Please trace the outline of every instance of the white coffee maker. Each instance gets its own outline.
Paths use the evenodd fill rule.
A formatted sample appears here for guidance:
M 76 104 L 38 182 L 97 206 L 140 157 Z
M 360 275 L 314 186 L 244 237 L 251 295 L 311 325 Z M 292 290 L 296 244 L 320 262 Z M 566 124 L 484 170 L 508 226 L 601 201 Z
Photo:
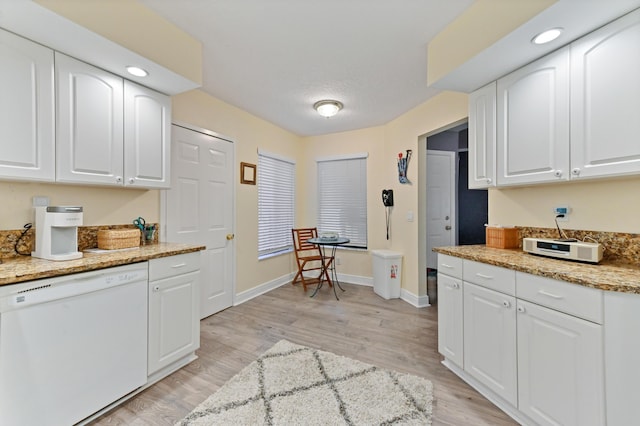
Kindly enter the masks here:
M 41 206 L 35 207 L 36 211 L 35 223 L 36 229 L 35 251 L 32 252 L 32 257 L 59 261 L 77 259 L 83 257 L 83 253 L 78 251 L 77 228 L 83 224 L 83 208 L 79 206 Z

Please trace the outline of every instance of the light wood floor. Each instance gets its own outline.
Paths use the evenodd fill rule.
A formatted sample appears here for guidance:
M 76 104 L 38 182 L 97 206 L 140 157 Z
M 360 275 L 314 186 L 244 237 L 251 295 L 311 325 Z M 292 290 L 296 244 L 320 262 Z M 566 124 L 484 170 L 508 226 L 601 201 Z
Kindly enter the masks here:
M 201 321 L 201 348 L 197 353 L 198 359 L 95 421 L 93 425 L 173 425 L 234 375 L 281 339 L 339 354 L 382 367 L 431 379 L 434 385 L 434 425 L 513 425 L 517 424 L 442 365 L 437 349 L 437 306 L 418 309 L 399 299 L 385 300 L 376 295 L 370 287 L 343 284 L 346 292 L 339 294 L 341 301 L 336 301 L 332 292 L 324 287 L 314 299 L 304 294 L 301 287 L 288 284 L 243 304 L 228 309 Z

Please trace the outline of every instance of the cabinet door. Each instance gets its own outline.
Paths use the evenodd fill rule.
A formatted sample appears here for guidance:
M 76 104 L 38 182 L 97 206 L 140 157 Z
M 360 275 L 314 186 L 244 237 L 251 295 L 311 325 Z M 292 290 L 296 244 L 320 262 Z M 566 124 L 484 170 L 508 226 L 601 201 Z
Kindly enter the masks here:
M 602 342 L 602 326 L 562 313 L 530 303 L 519 300 L 517 308 L 519 409 L 541 425 L 604 425 L 604 392 Z
M 170 97 L 125 80 L 124 87 L 124 144 L 125 185 L 134 187 L 157 188 L 169 188 L 170 184 L 169 168 L 170 142 L 171 101 Z
M 494 82 L 469 94 L 469 131 L 468 135 L 469 155 L 469 164 L 468 185 L 469 189 L 487 188 L 495 185 L 496 141 L 496 83 Z
M 199 327 L 199 272 L 193 272 L 161 280 L 149 282 L 149 316 L 148 357 L 148 374 L 150 375 L 164 367 L 198 349 L 200 344 Z
M 462 281 L 443 274 L 438 274 L 437 286 L 438 288 L 438 351 L 446 358 L 462 368 L 463 366 L 463 298 Z
M 640 11 L 636 11 L 590 34 L 571 45 L 571 148 L 572 178 L 611 176 L 640 173 L 640 143 L 638 139 L 640 132 L 640 58 L 637 51 L 640 44 Z
M 497 174 L 497 185 L 527 184 L 554 181 L 567 181 L 569 177 L 569 48 L 563 48 L 498 80 L 497 85 Z
M 56 52 L 57 93 L 56 181 L 73 182 L 93 184 L 123 185 L 123 79 L 102 70 Z
M 464 282 L 464 370 L 498 395 L 513 405 L 517 405 L 516 322 L 515 298 L 501 293 L 472 284 Z
M 54 133 L 54 88 L 53 51 L 42 46 L 0 29 L 0 177 L 24 180 L 51 181 L 55 180 Z

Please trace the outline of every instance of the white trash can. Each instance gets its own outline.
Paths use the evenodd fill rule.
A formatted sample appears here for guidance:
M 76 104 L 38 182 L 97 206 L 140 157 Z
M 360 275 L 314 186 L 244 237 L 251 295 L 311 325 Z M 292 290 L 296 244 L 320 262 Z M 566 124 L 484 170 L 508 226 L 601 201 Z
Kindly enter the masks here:
M 373 284 L 375 293 L 386 299 L 396 298 L 400 297 L 402 262 L 402 254 L 391 250 L 372 250 L 373 276 Z

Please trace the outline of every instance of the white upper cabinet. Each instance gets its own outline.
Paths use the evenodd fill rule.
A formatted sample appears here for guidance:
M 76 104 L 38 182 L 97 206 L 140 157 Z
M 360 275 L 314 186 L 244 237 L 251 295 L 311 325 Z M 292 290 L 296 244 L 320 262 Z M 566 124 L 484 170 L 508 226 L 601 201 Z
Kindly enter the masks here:
M 95 184 L 123 185 L 123 79 L 100 69 L 56 52 L 57 98 L 56 179 L 61 182 L 71 182 Z
M 55 177 L 54 144 L 54 76 L 53 51 L 47 48 L 6 31 L 0 29 L 0 178 L 39 181 L 53 181 Z
M 57 103 L 56 180 L 62 182 L 122 186 L 144 188 L 168 188 L 170 184 L 169 173 L 171 102 L 170 97 L 133 83 L 100 69 L 56 52 L 57 90 Z
M 472 189 L 487 188 L 496 185 L 495 175 L 496 171 L 496 102 L 496 83 L 492 82 L 488 85 L 475 91 L 469 95 L 469 131 L 468 135 L 469 155 L 469 164 L 468 187 Z
M 563 48 L 502 78 L 497 81 L 497 185 L 511 185 L 569 180 L 569 91 L 569 67 L 570 55 L 569 48 Z
M 572 178 L 626 175 L 640 172 L 640 75 L 640 10 L 623 17 L 575 42 L 571 46 L 571 148 Z
M 170 188 L 170 177 L 169 173 L 171 104 L 170 97 L 125 80 L 124 93 L 124 107 L 125 125 L 124 129 L 125 147 L 124 165 L 125 185 L 152 188 Z

